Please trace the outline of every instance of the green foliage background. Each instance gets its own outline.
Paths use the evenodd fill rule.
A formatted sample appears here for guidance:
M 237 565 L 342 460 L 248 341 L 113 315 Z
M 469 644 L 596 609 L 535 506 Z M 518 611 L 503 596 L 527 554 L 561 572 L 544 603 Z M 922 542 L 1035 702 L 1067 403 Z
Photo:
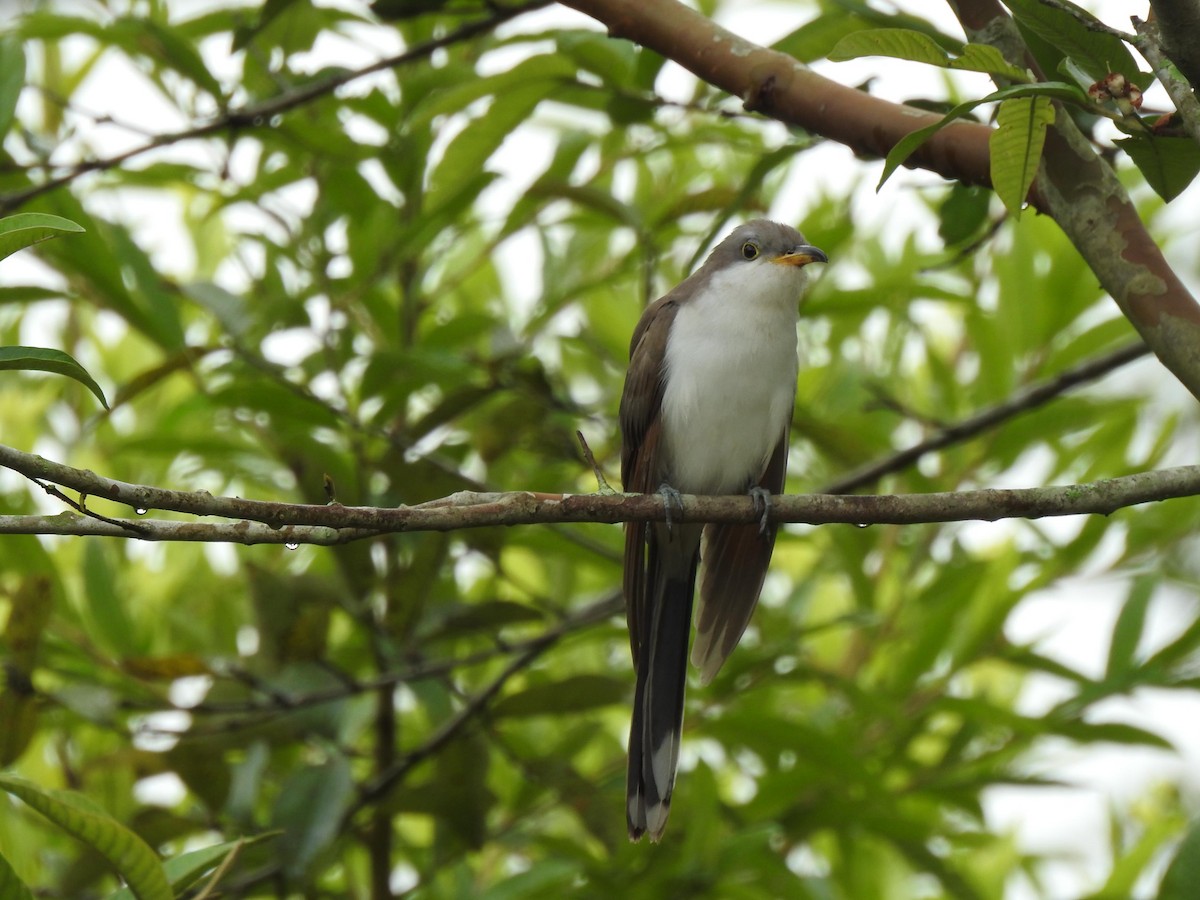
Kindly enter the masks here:
M 145 141 L 75 98 L 113 57 L 174 112 L 163 133 L 318 85 L 341 70 L 312 63 L 339 55 L 366 65 L 379 47 L 408 47 L 412 60 L 260 119 L 238 120 L 39 194 L 22 208 L 62 216 L 87 229 L 37 246 L 37 265 L 0 269 L 0 342 L 66 349 L 106 388 L 110 414 L 79 384 L 40 375 L 0 376 L 2 443 L 126 481 L 264 499 L 325 503 L 324 475 L 343 504 L 397 506 L 469 489 L 589 492 L 596 486 L 573 437 L 578 427 L 610 476 L 617 471 L 615 413 L 630 332 L 644 304 L 685 275 L 697 250 L 743 215 L 803 216 L 805 234 L 834 260 L 806 303 L 789 491 L 811 491 L 1046 378 L 1128 343 L 1135 335 L 1053 223 L 1030 213 L 1013 220 L 987 191 L 923 183 L 856 204 L 805 167 L 818 140 L 742 113 L 736 102 L 700 83 L 682 104 L 655 94 L 664 59 L 562 18 L 535 18 L 421 51 L 487 11 L 470 1 L 335 9 L 271 0 L 259 7 L 116 1 L 69 14 L 39 3 L 9 24 L 0 55 L 0 106 L 14 107 L 21 63 L 29 74 L 0 156 L 0 192 L 11 197 L 71 160 L 102 129 L 133 146 Z M 1200 633 L 1195 602 L 1175 607 L 1176 637 L 1152 647 L 1142 639 L 1148 612 L 1166 589 L 1195 598 L 1198 502 L 1184 499 L 1056 528 L 1020 521 L 966 542 L 962 526 L 786 528 L 755 624 L 714 685 L 689 695 L 684 767 L 666 840 L 631 847 L 623 823 L 624 745 L 632 677 L 618 594 L 620 529 L 580 525 L 396 536 L 331 548 L 233 547 L 11 536 L 0 539 L 3 764 L 42 788 L 69 788 L 168 856 L 244 836 L 271 835 L 239 849 L 218 883 L 225 896 L 386 896 L 427 896 L 998 897 L 1018 883 L 1040 890 L 1043 860 L 988 827 L 981 798 L 991 787 L 1042 782 L 1033 752 L 1058 743 L 1167 746 L 1161 737 L 1096 715 L 1098 704 L 1144 687 L 1193 690 Z M 1161 401 L 1166 370 L 1150 366 L 1041 405 L 862 488 L 903 494 L 1012 482 L 1068 483 L 1151 469 L 1197 440 L 1194 408 Z M 1096 676 L 1005 639 L 1004 623 L 1022 599 L 1086 571 L 1130 586 Z M 0 877 L 64 898 L 107 895 L 118 883 L 97 848 L 11 799 L 0 804 Z M 1110 871 L 1090 889 L 1114 899 L 1153 889 L 1195 806 L 1172 783 L 1113 815 Z M 820 25 L 780 39 L 800 59 L 822 58 L 843 34 L 890 22 L 862 5 L 822 1 Z M 497 174 L 493 154 L 527 139 L 553 148 L 525 188 Z M 9 472 L 0 477 L 0 514 L 63 509 Z M 1034 715 L 1016 702 L 1032 673 L 1052 676 L 1068 698 Z M 1162 205 L 1129 169 L 1146 217 Z M 88 507 L 118 517 L 130 511 L 91 497 Z

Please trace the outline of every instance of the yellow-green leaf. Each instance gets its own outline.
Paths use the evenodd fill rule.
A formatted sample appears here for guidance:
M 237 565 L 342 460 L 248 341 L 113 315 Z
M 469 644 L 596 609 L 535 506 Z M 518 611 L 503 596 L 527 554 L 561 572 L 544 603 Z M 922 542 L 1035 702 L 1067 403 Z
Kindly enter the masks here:
M 997 118 L 998 126 L 989 139 L 991 174 L 994 189 L 1009 211 L 1018 216 L 1037 171 L 1044 145 L 1046 128 L 1054 121 L 1054 109 L 1049 97 L 1019 97 L 1006 100 L 1001 104 Z
M 978 99 L 965 102 L 955 107 L 940 120 L 910 133 L 895 144 L 888 154 L 877 189 L 881 187 L 904 160 L 933 134 L 956 120 L 965 116 L 978 106 L 991 102 L 1003 101 L 1015 97 L 1028 97 L 1053 98 L 1084 105 L 1088 102 L 1084 92 L 1075 86 L 1062 82 L 1049 82 L 1045 83 L 1011 85 Z
M 886 28 L 856 31 L 841 38 L 827 56 L 831 61 L 842 61 L 868 56 L 882 56 L 907 60 L 941 67 L 995 74 L 1019 82 L 1027 82 L 1030 78 L 1025 71 L 1009 63 L 997 49 L 988 45 L 966 44 L 958 57 L 953 57 L 930 36 L 914 30 L 901 28 Z
M 0 775 L 0 789 L 20 799 L 56 825 L 106 858 L 123 879 L 138 900 L 173 900 L 173 892 L 158 856 L 140 837 L 110 817 L 92 811 L 77 797 L 65 791 L 49 790 L 16 776 Z

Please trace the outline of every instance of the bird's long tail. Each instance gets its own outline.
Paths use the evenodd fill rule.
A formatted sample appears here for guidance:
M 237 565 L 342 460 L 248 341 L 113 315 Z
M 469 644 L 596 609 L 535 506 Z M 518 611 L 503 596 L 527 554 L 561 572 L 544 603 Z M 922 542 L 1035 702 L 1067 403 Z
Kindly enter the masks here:
M 636 686 L 630 737 L 627 785 L 627 816 L 630 838 L 637 841 L 647 831 L 652 841 L 659 840 L 667 822 L 678 759 L 682 727 L 692 606 L 699 550 L 699 535 L 682 534 L 693 529 L 677 526 L 673 537 L 659 531 L 650 540 L 647 576 L 651 589 L 639 632 L 644 638 L 638 654 Z

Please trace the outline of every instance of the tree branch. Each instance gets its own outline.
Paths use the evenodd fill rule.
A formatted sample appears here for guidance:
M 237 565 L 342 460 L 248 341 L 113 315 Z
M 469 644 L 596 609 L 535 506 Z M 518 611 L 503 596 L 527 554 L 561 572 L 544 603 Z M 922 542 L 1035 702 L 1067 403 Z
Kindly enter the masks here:
M 343 817 L 343 827 L 362 809 L 385 798 L 390 790 L 402 780 L 416 766 L 437 752 L 457 736 L 467 725 L 484 712 L 509 679 L 530 666 L 533 662 L 567 634 L 581 627 L 610 617 L 613 613 L 613 598 L 606 598 L 590 604 L 567 616 L 555 627 L 548 630 L 531 641 L 528 647 L 516 657 L 483 689 L 471 697 L 457 713 L 443 722 L 425 742 L 404 754 L 393 766 L 362 785 L 358 797 Z
M 212 524 L 139 519 L 140 534 L 133 534 L 120 523 L 73 515 L 0 517 L 0 533 L 94 535 L 161 541 L 232 542 L 246 544 L 338 544 L 386 533 L 459 530 L 471 528 L 556 523 L 616 523 L 632 521 L 665 521 L 666 509 L 658 494 L 579 495 L 526 492 L 493 493 L 462 492 L 422 505 L 390 508 L 297 504 L 213 496 L 206 492 L 178 492 L 117 482 L 0 446 L 0 465 L 17 470 L 53 467 L 60 478 L 41 477 L 78 490 L 80 484 L 106 483 L 140 495 L 158 497 L 157 509 L 243 519 L 235 523 Z M 997 489 L 906 495 L 781 495 L 772 500 L 768 518 L 775 523 L 909 524 L 1111 513 L 1121 508 L 1154 501 L 1200 495 L 1200 466 L 1185 466 L 1076 485 L 1001 490 Z M 684 496 L 675 520 L 740 524 L 757 522 L 761 516 L 751 496 Z
M 1191 85 L 1179 78 L 1172 71 L 1164 54 L 1167 32 L 1156 22 L 1144 22 L 1135 16 L 1132 20 L 1137 33 L 1134 44 L 1151 65 L 1159 82 L 1163 85 L 1174 103 L 1183 125 L 1196 143 L 1200 145 L 1200 101 Z M 1195 44 L 1195 35 L 1200 34 L 1200 22 L 1192 33 L 1194 39 L 1188 43 Z
M 1019 415 L 1037 408 L 1073 388 L 1092 381 L 1150 352 L 1143 342 L 1136 341 L 1111 352 L 1087 360 L 1050 378 L 1019 389 L 1005 400 L 957 422 L 942 427 L 928 437 L 908 447 L 869 463 L 821 487 L 818 493 L 845 494 L 874 483 L 886 475 L 903 470 L 927 454 L 962 442 Z
M 882 158 L 904 135 L 939 120 L 939 116 L 877 98 L 821 77 L 787 55 L 748 42 L 674 0 L 562 0 L 566 4 L 606 24 L 612 37 L 626 38 L 667 56 L 705 81 L 742 98 L 746 107 L 845 144 L 860 154 Z M 1043 163 L 1029 202 L 1054 218 L 1158 358 L 1197 398 L 1200 394 L 1200 307 L 1167 263 L 1116 177 L 1060 108 L 1055 128 L 1048 132 Z M 938 131 L 909 158 L 907 165 L 924 168 L 964 183 L 991 187 L 988 142 L 993 129 L 985 125 L 959 122 Z M 993 0 L 951 0 L 969 33 L 980 39 L 1007 35 L 1008 45 L 1023 46 L 1003 9 Z
M 1200 32 L 1200 0 L 1149 0 L 1158 28 L 1161 32 L 1163 46 L 1170 58 L 1193 86 L 1200 86 L 1200 43 L 1196 40 Z

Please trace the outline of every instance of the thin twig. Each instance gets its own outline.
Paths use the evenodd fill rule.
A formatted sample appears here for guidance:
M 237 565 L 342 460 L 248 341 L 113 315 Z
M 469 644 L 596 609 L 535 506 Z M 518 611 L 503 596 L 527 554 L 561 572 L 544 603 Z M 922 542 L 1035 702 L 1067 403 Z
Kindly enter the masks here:
M 80 501 L 75 501 L 52 484 L 45 483 L 34 477 L 26 476 L 31 481 L 48 494 L 66 504 L 80 513 L 88 517 L 104 523 L 130 531 L 143 538 L 147 532 L 140 524 L 122 520 L 106 517 L 87 508 L 86 503 L 87 493 L 80 493 Z
M 927 454 L 964 441 L 1018 415 L 1034 410 L 1067 391 L 1095 380 L 1119 367 L 1149 354 L 1149 349 L 1139 341 L 1135 341 L 1107 354 L 1090 359 L 1049 379 L 1023 388 L 1001 402 L 940 430 L 907 448 L 863 466 L 819 488 L 821 494 L 845 494 L 875 483 L 884 476 L 905 469 Z
M 607 599 L 589 605 L 563 619 L 559 625 L 540 636 L 524 651 L 507 665 L 485 688 L 473 696 L 455 715 L 448 719 L 420 746 L 406 753 L 389 769 L 361 786 L 358 797 L 343 817 L 343 830 L 358 811 L 381 800 L 416 766 L 434 754 L 453 739 L 490 705 L 509 679 L 532 664 L 537 658 L 567 634 L 583 625 L 599 621 L 611 615 L 612 600 Z
M 595 458 L 581 430 L 576 430 L 576 436 L 580 444 L 585 460 L 591 467 L 597 480 L 599 493 L 604 494 L 613 494 L 617 493 L 610 485 Z

